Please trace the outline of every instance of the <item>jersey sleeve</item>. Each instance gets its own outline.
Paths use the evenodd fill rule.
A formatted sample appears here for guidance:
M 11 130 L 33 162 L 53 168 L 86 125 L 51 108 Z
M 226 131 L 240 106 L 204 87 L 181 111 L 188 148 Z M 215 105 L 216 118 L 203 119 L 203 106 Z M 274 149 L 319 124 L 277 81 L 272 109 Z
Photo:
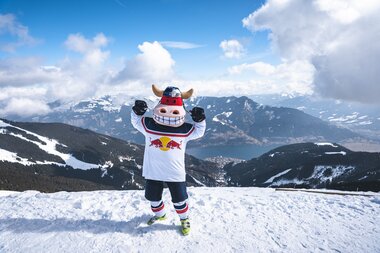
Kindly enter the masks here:
M 131 112 L 131 122 L 134 128 L 138 130 L 140 132 L 145 135 L 146 133 L 145 128 L 144 128 L 142 123 L 143 117 L 141 116 L 136 115 L 132 110 Z
M 196 139 L 200 138 L 204 135 L 206 128 L 206 121 L 204 120 L 201 122 L 195 123 L 194 126 L 194 131 L 187 137 L 187 141 Z

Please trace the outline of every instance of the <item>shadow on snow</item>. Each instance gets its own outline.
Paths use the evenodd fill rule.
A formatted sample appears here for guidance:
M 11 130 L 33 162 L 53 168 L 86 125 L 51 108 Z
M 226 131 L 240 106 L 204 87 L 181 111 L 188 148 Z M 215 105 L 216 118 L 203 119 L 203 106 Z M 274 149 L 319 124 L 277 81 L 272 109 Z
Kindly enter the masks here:
M 84 219 L 86 220 L 71 220 L 63 218 L 52 220 L 37 219 L 17 218 L 0 219 L 0 232 L 9 231 L 16 233 L 38 233 L 61 232 L 78 232 L 82 231 L 95 234 L 112 233 L 126 233 L 132 235 L 139 235 L 144 234 L 150 231 L 158 231 L 179 230 L 178 226 L 174 224 L 167 224 L 159 223 L 149 226 L 146 223 L 151 216 L 147 215 L 142 215 L 127 221 L 115 221 L 106 219 L 94 220 Z

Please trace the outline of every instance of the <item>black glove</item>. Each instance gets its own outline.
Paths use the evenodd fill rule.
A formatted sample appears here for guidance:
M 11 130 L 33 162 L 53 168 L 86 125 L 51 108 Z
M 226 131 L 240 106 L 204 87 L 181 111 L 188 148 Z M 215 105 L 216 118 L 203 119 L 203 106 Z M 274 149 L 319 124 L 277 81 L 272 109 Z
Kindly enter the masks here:
M 141 116 L 142 115 L 147 111 L 148 107 L 147 108 L 147 103 L 145 101 L 141 100 L 137 100 L 136 99 L 135 104 L 132 108 L 132 109 L 136 114 L 137 115 Z
M 199 107 L 194 107 L 190 112 L 192 119 L 196 122 L 200 122 L 204 120 L 205 120 L 206 116 L 205 118 L 205 113 L 203 108 Z

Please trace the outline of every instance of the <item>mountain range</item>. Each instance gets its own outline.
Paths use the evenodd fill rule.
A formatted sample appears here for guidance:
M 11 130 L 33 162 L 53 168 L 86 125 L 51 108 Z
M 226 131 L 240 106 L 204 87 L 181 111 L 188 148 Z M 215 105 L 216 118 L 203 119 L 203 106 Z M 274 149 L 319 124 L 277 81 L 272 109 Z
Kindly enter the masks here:
M 366 104 L 355 102 L 336 100 L 338 99 L 321 98 L 316 96 L 306 95 L 286 95 L 288 94 L 276 95 L 262 95 L 250 96 L 252 99 L 261 103 L 279 107 L 289 107 L 298 109 L 313 116 L 341 127 L 347 128 L 357 133 L 375 140 L 380 140 L 380 104 Z M 378 144 L 373 150 L 380 150 Z
M 286 107 L 266 106 L 255 102 L 247 97 L 193 97 L 186 102 L 186 107 L 189 111 L 194 106 L 204 107 L 206 114 L 207 128 L 205 136 L 199 140 L 188 144 L 190 149 L 209 148 L 215 150 L 212 156 L 220 156 L 248 159 L 252 157 L 254 152 L 265 147 L 262 152 L 267 151 L 271 148 L 291 143 L 325 141 L 344 143 L 351 142 L 357 143 L 364 142 L 370 142 L 367 138 L 346 128 L 310 115 L 300 110 Z M 44 122 L 59 122 L 90 129 L 96 132 L 140 144 L 144 143 L 143 136 L 136 131 L 130 123 L 130 116 L 131 108 L 136 97 L 121 96 L 109 96 L 81 101 L 77 103 L 65 104 L 57 102 L 50 104 L 51 112 L 43 116 L 25 117 L 9 115 L 8 119 L 19 121 Z M 154 97 L 145 97 L 151 110 L 159 100 Z M 241 149 L 249 149 L 244 157 L 239 157 L 232 151 Z M 147 116 L 151 116 L 153 110 L 147 111 Z M 230 147 L 221 151 L 221 147 Z M 190 116 L 186 121 L 191 122 Z M 202 151 L 197 153 L 206 153 Z
M 143 146 L 84 129 L 60 123 L 29 123 L 15 122 L 2 119 L 0 123 L 0 189 L 15 190 L 22 190 L 33 189 L 43 191 L 67 191 L 113 189 L 142 189 L 144 185 L 142 174 Z M 276 148 L 261 156 L 247 161 L 218 157 L 205 161 L 186 154 L 187 183 L 191 186 L 251 186 L 270 187 L 323 188 L 353 190 L 365 190 L 380 191 L 380 153 L 355 152 L 335 143 L 317 142 L 286 145 Z

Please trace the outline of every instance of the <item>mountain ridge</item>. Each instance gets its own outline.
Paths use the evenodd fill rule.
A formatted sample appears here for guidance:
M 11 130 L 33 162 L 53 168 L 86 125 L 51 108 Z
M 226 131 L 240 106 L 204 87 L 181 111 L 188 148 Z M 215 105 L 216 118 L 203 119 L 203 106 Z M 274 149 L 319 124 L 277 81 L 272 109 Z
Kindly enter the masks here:
M 89 189 L 97 189 L 93 186 L 99 185 L 99 189 L 142 189 L 145 181 L 142 177 L 143 146 L 94 132 L 90 130 L 59 123 L 36 123 L 14 122 L 6 120 L 0 120 L 0 169 L 2 174 L 1 189 L 16 189 L 27 190 L 26 185 L 31 185 L 28 177 L 32 175 L 33 180 L 37 180 L 33 185 L 38 186 L 40 190 L 47 191 L 82 189 L 83 180 L 88 181 Z M 220 184 L 210 175 L 218 174 L 219 170 L 214 163 L 199 160 L 186 154 L 187 179 L 188 185 L 215 185 Z M 63 183 L 63 186 L 50 184 L 46 188 L 43 181 L 50 177 L 54 182 Z M 6 179 L 8 174 L 12 179 L 18 178 L 16 183 Z M 73 183 L 72 187 L 63 188 L 69 183 Z M 75 178 L 82 181 L 75 183 Z
M 233 186 L 238 186 L 279 187 L 302 188 L 321 188 L 345 190 L 380 191 L 380 153 L 360 152 L 355 152 L 335 143 L 299 143 L 278 147 L 256 158 L 236 164 L 230 164 L 225 166 L 226 175 L 225 175 L 228 185 Z

